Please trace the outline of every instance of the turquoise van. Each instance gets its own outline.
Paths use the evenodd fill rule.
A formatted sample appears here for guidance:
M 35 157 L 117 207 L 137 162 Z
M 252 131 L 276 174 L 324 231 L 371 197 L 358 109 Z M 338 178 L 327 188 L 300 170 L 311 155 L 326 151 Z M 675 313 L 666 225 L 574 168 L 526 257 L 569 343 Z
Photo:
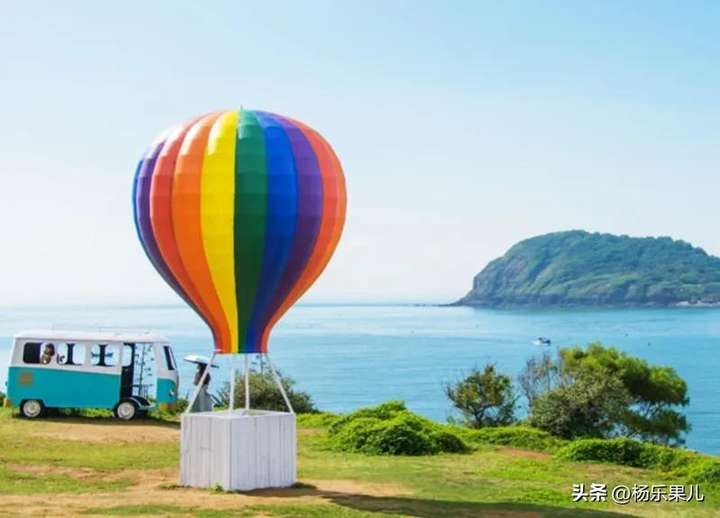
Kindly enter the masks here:
M 97 408 L 112 409 L 118 419 L 129 420 L 146 413 L 157 405 L 162 408 L 174 406 L 177 401 L 179 379 L 176 362 L 169 341 L 162 336 L 147 333 L 76 332 L 70 331 L 43 330 L 22 332 L 15 336 L 10 358 L 5 405 L 19 408 L 21 415 L 27 418 L 36 418 L 43 415 L 47 409 L 76 408 Z

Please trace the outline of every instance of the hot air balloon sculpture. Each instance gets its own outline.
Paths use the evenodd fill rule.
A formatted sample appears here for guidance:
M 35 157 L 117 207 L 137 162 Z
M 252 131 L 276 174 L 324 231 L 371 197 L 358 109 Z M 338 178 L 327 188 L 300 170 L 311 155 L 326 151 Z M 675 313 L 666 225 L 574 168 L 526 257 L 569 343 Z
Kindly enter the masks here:
M 267 354 L 270 332 L 281 317 L 310 287 L 326 267 L 338 244 L 345 220 L 346 202 L 345 180 L 340 163 L 332 148 L 319 133 L 297 120 L 267 112 L 242 109 L 237 111 L 221 111 L 200 116 L 163 133 L 155 140 L 137 166 L 133 192 L 134 218 L 139 238 L 150 261 L 161 276 L 210 328 L 214 343 L 213 354 L 245 355 L 246 408 L 249 408 L 248 354 L 264 354 L 291 412 L 292 408 Z M 232 366 L 231 383 L 236 379 Z

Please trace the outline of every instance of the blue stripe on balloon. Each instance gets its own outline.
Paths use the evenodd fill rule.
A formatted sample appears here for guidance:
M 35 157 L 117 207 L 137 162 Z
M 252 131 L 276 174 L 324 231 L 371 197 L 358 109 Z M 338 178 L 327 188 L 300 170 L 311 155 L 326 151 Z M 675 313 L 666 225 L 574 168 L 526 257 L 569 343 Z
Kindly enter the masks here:
M 304 270 L 314 249 L 318 234 L 322 217 L 323 203 L 323 190 L 322 179 L 318 159 L 311 144 L 300 128 L 296 127 L 292 122 L 280 116 L 267 114 L 272 119 L 283 128 L 291 144 L 297 173 L 298 207 L 296 230 L 292 248 L 282 277 L 274 291 L 270 309 L 261 327 L 266 327 L 273 316 L 278 310 L 293 288 Z
M 266 112 L 254 112 L 263 131 L 265 139 L 267 186 L 267 205 L 263 260 L 258 285 L 263 288 L 257 291 L 249 324 L 247 341 L 249 353 L 261 353 L 261 341 L 265 324 L 269 319 L 273 295 L 283 275 L 295 239 L 298 202 L 297 176 L 291 143 L 281 125 Z

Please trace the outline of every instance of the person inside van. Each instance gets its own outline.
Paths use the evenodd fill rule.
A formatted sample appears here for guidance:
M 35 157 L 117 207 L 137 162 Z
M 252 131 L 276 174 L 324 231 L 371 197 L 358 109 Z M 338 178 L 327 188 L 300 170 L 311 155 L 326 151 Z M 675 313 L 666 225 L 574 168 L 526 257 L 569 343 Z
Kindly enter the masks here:
M 204 412 L 212 410 L 212 402 L 211 397 L 208 391 L 208 386 L 211 378 L 209 371 L 204 379 L 202 387 L 201 387 L 192 409 L 193 412 Z M 209 368 L 207 364 L 201 363 L 197 363 L 197 370 L 194 379 L 194 385 L 199 385 L 205 371 Z
M 41 358 L 41 363 L 45 365 L 50 364 L 50 363 L 55 355 L 55 347 L 53 343 L 49 343 L 45 345 Z

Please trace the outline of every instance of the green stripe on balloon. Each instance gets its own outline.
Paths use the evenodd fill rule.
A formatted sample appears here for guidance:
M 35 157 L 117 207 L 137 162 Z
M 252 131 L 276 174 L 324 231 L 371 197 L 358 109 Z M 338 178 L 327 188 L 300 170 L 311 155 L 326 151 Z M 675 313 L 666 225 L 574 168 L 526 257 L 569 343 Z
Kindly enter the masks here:
M 235 163 L 235 223 L 234 227 L 235 255 L 236 294 L 238 314 L 238 337 L 237 352 L 242 353 L 246 351 L 248 344 L 248 329 L 260 277 L 263 260 L 267 209 L 268 176 L 267 171 L 264 134 L 257 118 L 253 112 L 242 110 L 240 114 L 237 136 Z

